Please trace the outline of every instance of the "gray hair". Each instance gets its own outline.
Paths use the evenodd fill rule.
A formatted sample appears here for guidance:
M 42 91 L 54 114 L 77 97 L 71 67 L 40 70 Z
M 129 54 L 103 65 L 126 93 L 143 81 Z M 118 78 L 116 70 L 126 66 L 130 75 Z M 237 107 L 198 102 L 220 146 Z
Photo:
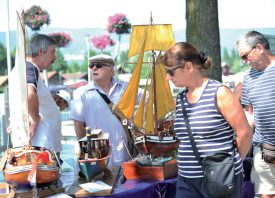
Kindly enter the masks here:
M 37 34 L 33 35 L 28 44 L 27 49 L 27 56 L 34 57 L 36 57 L 38 54 L 38 49 L 41 48 L 42 48 L 43 53 L 45 53 L 49 47 L 51 45 L 55 45 L 57 44 L 55 40 L 49 36 L 44 34 Z
M 238 39 L 236 43 L 238 49 L 240 46 L 250 48 L 254 48 L 259 44 L 263 46 L 266 50 L 270 50 L 270 46 L 268 41 L 267 40 L 264 35 L 256 31 L 252 30 L 243 35 Z

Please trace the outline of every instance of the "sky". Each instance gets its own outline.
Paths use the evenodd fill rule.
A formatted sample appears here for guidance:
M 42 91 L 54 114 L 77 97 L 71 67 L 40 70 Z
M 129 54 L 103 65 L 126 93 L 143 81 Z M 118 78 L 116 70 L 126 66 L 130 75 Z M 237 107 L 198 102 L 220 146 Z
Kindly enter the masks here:
M 7 12 L 6 1 L 9 5 L 9 26 L 11 30 L 16 30 L 16 11 L 26 10 L 33 5 L 38 5 L 47 10 L 50 15 L 51 21 L 50 27 L 76 28 L 89 28 L 93 27 L 106 28 L 108 17 L 117 13 L 121 13 L 126 14 L 132 24 L 149 24 L 150 14 L 152 12 L 153 19 L 155 24 L 162 23 L 172 24 L 174 30 L 186 28 L 185 15 L 185 0 L 79 0 L 75 1 L 71 0 L 0 0 L 0 31 L 4 31 L 7 27 Z M 275 27 L 275 18 L 274 14 L 275 6 L 275 0 L 218 0 L 219 16 L 219 22 L 220 28 L 252 28 Z

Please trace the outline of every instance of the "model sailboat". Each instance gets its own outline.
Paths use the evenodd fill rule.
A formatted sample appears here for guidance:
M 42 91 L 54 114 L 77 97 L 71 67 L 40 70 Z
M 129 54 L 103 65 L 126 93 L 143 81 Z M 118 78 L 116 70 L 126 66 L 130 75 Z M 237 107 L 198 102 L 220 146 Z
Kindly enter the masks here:
M 6 181 L 13 186 L 33 184 L 31 185 L 51 183 L 58 179 L 59 169 L 56 156 L 53 152 L 39 147 L 34 147 L 29 144 L 28 145 L 21 147 L 7 149 L 1 161 L 1 170 L 4 169 L 4 176 Z M 17 35 L 16 58 L 15 66 L 9 76 L 9 96 L 10 118 L 10 122 L 13 133 L 16 130 L 28 137 L 29 126 L 28 113 L 27 90 L 26 63 L 26 45 L 25 28 L 21 21 L 17 12 Z M 22 144 L 27 142 L 26 139 L 22 139 Z
M 151 156 L 148 158 L 157 157 L 164 157 L 171 156 L 171 152 L 176 150 L 178 145 L 178 141 L 173 130 L 173 115 L 175 108 L 175 106 L 169 85 L 166 79 L 166 74 L 164 65 L 160 61 L 162 52 L 167 50 L 174 42 L 174 37 L 171 25 L 167 24 L 155 25 L 151 19 L 150 25 L 135 25 L 132 27 L 132 31 L 128 57 L 139 55 L 134 71 L 124 94 L 119 103 L 114 107 L 114 111 L 124 118 L 133 123 L 132 132 L 135 144 L 140 152 Z M 146 67 L 148 71 L 148 78 L 141 101 L 137 110 L 135 112 L 135 107 L 141 74 L 142 67 Z M 144 60 L 144 54 L 149 51 L 151 53 L 150 60 Z M 148 101 L 146 101 L 146 96 L 150 95 Z M 138 160 L 139 163 L 143 164 L 142 160 Z M 149 166 L 153 164 L 145 164 Z

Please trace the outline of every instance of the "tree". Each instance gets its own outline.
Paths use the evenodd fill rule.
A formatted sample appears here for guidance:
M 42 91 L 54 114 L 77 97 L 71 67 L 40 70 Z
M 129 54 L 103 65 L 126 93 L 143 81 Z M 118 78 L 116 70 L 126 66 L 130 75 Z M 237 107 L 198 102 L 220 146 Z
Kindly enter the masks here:
M 223 50 L 222 61 L 228 65 L 230 65 L 231 69 L 234 74 L 242 71 L 246 71 L 249 67 L 249 65 L 244 63 L 241 61 L 240 60 L 239 55 L 236 49 L 232 49 L 229 54 L 228 50 L 225 47 Z
M 201 51 L 211 56 L 213 60 L 213 66 L 210 72 L 210 77 L 222 82 L 221 54 L 220 56 L 220 40 L 218 18 L 218 5 L 217 0 L 211 0 L 207 1 L 203 0 L 186 0 L 186 21 L 187 25 L 186 30 L 186 36 L 187 42 L 191 43 L 198 47 Z
M 49 71 L 65 72 L 67 70 L 68 66 L 67 62 L 65 60 L 63 55 L 59 49 L 57 47 L 56 54 L 56 59 L 55 61 L 50 68 Z
M 7 75 L 8 71 L 7 64 L 7 53 L 6 48 L 0 41 L 0 75 Z M 13 67 L 15 63 L 15 57 L 16 49 L 14 48 L 11 53 L 11 67 Z

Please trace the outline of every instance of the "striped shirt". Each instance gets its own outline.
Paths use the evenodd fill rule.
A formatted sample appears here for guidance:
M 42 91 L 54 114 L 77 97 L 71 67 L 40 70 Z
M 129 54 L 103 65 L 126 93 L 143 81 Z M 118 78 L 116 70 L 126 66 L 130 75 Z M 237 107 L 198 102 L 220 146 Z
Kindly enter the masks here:
M 210 79 L 198 102 L 193 104 L 188 103 L 186 96 L 187 90 L 182 91 L 184 104 L 186 109 L 190 126 L 200 157 L 202 158 L 210 154 L 221 151 L 232 154 L 234 131 L 223 117 L 223 116 L 218 110 L 216 106 L 216 97 L 217 89 L 222 85 L 220 82 Z M 182 110 L 180 93 L 177 97 L 176 114 L 174 129 L 180 141 L 180 144 L 178 150 L 178 168 L 180 176 L 190 178 L 199 178 L 203 177 L 203 171 L 201 166 L 197 160 L 193 151 L 192 148 L 184 120 Z M 239 154 L 235 148 L 235 167 L 236 175 L 242 171 L 242 161 Z
M 275 66 L 272 66 L 260 71 L 253 69 L 249 70 L 244 77 L 242 95 L 242 105 L 252 105 L 254 114 L 255 126 L 255 130 L 252 141 L 253 141 L 253 145 L 258 145 L 264 143 L 275 144 L 275 79 Z

